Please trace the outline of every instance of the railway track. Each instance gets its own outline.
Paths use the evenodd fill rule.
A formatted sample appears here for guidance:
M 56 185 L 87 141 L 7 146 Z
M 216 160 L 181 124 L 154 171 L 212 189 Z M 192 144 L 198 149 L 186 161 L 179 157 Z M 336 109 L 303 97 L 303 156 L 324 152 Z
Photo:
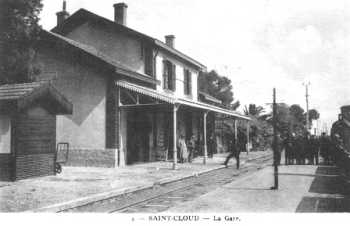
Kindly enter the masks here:
M 247 160 L 241 169 L 237 170 L 232 167 L 218 169 L 199 175 L 181 180 L 160 185 L 155 185 L 151 188 L 141 190 L 94 202 L 81 206 L 61 211 L 62 212 L 96 212 L 119 213 L 151 213 L 165 211 L 178 203 L 192 200 L 221 186 L 243 177 L 267 166 L 271 164 L 272 157 L 271 155 L 252 160 Z

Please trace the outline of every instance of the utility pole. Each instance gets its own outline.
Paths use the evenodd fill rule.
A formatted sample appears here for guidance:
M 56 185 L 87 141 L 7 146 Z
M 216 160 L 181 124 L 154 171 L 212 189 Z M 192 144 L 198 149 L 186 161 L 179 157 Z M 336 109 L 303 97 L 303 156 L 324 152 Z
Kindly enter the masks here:
M 277 190 L 278 188 L 278 153 L 277 134 L 277 113 L 276 94 L 276 90 L 277 89 L 273 88 L 273 152 L 274 176 L 274 186 L 270 188 L 273 190 Z
M 306 106 L 306 128 L 308 132 L 310 128 L 309 119 L 309 98 L 308 87 L 310 84 L 310 82 L 306 82 L 308 83 L 303 83 L 304 87 L 305 85 L 305 90 Z

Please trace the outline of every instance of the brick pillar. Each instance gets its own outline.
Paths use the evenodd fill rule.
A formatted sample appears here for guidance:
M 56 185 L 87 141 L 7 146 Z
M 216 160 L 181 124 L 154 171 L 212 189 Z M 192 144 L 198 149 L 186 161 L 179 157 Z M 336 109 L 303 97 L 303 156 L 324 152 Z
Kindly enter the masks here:
M 119 90 L 120 88 L 115 86 L 113 81 L 109 81 L 107 87 L 106 110 L 106 148 L 109 149 L 114 149 L 115 153 L 115 167 L 116 167 L 120 164 L 119 159 L 120 152 L 119 143 L 119 134 L 120 114 L 120 110 L 118 106 L 120 104 L 118 103 L 119 97 Z

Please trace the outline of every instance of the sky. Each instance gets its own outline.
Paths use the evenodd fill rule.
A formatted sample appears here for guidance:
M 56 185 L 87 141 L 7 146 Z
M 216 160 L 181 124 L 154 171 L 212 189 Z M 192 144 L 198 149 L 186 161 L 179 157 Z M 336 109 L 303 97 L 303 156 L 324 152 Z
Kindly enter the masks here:
M 161 40 L 167 35 L 172 34 L 176 36 L 175 44 L 177 49 L 206 65 L 209 70 L 215 70 L 231 79 L 233 86 L 234 97 L 241 102 L 240 111 L 246 105 L 253 103 L 268 108 L 266 104 L 272 102 L 272 88 L 276 86 L 277 94 L 277 102 L 283 102 L 289 104 L 298 104 L 306 109 L 304 83 L 310 82 L 309 91 L 309 109 L 316 108 L 320 114 L 320 121 L 314 125 L 318 125 L 319 131 L 330 127 L 332 122 L 336 120 L 341 106 L 350 104 L 350 46 L 350 3 L 346 0 L 183 0 L 124 0 L 128 6 L 127 25 L 132 28 Z M 80 8 L 84 8 L 97 14 L 113 20 L 113 4 L 119 2 L 115 0 L 67 0 L 67 10 L 72 14 Z M 54 27 L 56 23 L 56 13 L 62 9 L 62 0 L 43 0 L 44 7 L 41 16 L 41 24 L 46 30 Z

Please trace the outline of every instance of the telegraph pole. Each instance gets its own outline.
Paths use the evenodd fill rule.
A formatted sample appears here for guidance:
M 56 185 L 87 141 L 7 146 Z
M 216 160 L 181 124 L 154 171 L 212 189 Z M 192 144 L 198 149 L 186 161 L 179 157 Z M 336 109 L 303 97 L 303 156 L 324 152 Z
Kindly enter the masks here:
M 309 119 L 309 98 L 308 87 L 310 84 L 310 82 L 306 82 L 308 83 L 303 83 L 304 87 L 305 85 L 305 90 L 306 106 L 306 128 L 308 132 L 310 128 Z
M 277 190 L 278 188 L 278 158 L 277 135 L 277 113 L 276 94 L 276 90 L 277 89 L 273 88 L 273 152 L 274 176 L 274 186 L 270 188 L 273 190 Z

